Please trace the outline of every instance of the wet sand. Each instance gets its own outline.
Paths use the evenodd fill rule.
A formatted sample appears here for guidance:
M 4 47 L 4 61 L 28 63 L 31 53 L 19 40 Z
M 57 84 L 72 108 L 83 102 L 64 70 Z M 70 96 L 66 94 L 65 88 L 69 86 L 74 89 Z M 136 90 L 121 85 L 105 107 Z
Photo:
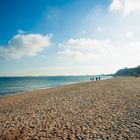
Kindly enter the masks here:
M 55 88 L 35 91 L 29 93 L 10 96 L 0 98 L 0 140 L 55 140 L 121 140 L 140 140 L 140 78 L 130 77 L 119 78 L 114 78 L 106 80 L 94 82 L 94 81 L 78 84 L 67 85 Z

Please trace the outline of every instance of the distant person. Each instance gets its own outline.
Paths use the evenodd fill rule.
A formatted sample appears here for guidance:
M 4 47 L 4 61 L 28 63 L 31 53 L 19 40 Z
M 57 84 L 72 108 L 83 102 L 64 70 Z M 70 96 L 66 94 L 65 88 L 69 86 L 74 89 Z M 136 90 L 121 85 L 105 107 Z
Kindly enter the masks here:
M 101 79 L 99 76 L 99 81 Z
M 96 82 L 98 80 L 97 76 L 96 78 Z

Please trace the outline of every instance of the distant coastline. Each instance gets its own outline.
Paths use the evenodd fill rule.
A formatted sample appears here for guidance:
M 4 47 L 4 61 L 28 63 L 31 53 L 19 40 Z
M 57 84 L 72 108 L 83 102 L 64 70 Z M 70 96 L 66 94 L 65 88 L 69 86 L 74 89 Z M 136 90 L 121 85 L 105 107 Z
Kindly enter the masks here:
M 140 75 L 140 66 L 136 66 L 138 67 L 131 68 L 127 68 L 127 67 L 123 69 L 118 70 L 114 75 L 115 76 L 132 76 L 139 77 Z

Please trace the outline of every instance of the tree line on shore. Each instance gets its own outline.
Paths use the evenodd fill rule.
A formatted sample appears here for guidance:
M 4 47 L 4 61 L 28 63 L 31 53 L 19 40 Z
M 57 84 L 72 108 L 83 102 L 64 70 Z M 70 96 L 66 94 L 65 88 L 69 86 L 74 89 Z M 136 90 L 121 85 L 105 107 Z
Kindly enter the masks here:
M 114 75 L 115 76 L 134 76 L 139 77 L 140 75 L 140 64 L 139 66 L 132 68 L 126 68 L 118 70 Z

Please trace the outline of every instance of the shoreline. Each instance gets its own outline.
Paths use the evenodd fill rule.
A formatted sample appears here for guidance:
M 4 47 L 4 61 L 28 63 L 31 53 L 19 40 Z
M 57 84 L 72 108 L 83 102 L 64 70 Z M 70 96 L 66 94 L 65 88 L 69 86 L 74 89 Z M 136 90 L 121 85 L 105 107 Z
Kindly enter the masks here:
M 28 90 L 19 92 L 14 92 L 7 94 L 9 93 L 2 95 L 0 95 L 0 98 L 10 96 L 14 96 L 22 94 L 26 94 L 38 91 L 50 89 L 61 87 L 69 85 L 81 84 L 91 82 L 98 82 L 96 81 L 90 80 L 88 81 L 75 82 L 69 83 L 56 85 L 51 87 L 47 87 L 35 89 Z M 107 80 L 114 78 L 115 77 L 110 77 L 112 78 L 98 80 L 98 81 Z
M 7 96 L 0 99 L 0 140 L 6 138 L 12 140 L 17 138 L 18 139 L 27 140 L 31 139 L 42 140 L 59 140 L 63 139 L 65 140 L 69 138 L 72 140 L 79 139 L 98 139 L 105 140 L 120 139 L 133 139 L 138 140 L 140 137 L 139 130 L 140 132 L 140 125 L 139 118 L 140 114 L 139 110 L 140 86 L 139 88 L 140 78 L 128 77 L 118 77 L 94 82 L 92 81 L 80 83 L 65 85 L 49 89 L 45 89 L 19 94 L 12 96 Z
M 0 98 L 3 97 L 13 96 L 25 94 L 29 94 L 33 92 L 39 92 L 43 90 L 53 89 L 65 86 L 70 85 L 80 84 L 90 82 L 92 81 L 87 81 L 85 82 L 78 82 L 66 84 L 58 85 L 51 87 L 42 88 L 34 89 L 27 91 L 29 90 L 20 92 L 13 92 L 10 96 L 10 92 L 9 94 L 1 95 L 0 94 Z M 107 80 L 107 79 L 106 78 L 106 80 Z

